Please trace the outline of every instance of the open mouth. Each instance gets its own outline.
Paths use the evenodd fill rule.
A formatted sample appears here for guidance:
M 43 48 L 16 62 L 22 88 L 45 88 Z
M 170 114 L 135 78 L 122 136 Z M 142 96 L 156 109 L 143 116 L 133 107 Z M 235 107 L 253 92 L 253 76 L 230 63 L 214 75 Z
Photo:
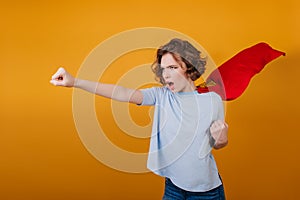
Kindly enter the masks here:
M 168 87 L 169 86 L 173 86 L 175 84 L 172 82 L 167 82 Z
M 166 84 L 170 90 L 174 90 L 174 82 L 167 82 Z

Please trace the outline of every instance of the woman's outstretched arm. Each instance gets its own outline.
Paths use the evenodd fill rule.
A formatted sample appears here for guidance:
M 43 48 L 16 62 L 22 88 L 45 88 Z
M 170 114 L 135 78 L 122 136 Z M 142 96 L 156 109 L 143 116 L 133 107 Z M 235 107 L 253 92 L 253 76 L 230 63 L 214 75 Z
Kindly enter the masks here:
M 96 82 L 80 79 L 78 79 L 74 77 L 70 74 L 63 68 L 59 68 L 57 72 L 53 75 L 50 81 L 53 85 L 57 86 L 70 87 L 74 87 L 79 88 L 91 93 L 108 98 L 110 98 L 119 101 L 128 102 L 136 104 L 141 104 L 143 100 L 143 95 L 141 91 L 139 90 L 131 89 L 111 84 L 107 84 Z

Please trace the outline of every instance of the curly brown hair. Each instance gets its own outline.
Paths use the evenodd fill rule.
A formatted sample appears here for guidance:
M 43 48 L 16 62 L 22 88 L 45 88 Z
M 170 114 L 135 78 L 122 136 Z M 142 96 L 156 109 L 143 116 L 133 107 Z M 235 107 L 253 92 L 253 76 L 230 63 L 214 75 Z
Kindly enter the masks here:
M 151 67 L 153 72 L 155 73 L 157 81 L 158 81 L 163 84 L 165 84 L 165 82 L 162 75 L 162 69 L 160 65 L 161 63 L 162 56 L 168 53 L 171 53 L 176 61 L 179 63 L 184 62 L 186 65 L 187 69 L 186 74 L 194 81 L 198 79 L 204 72 L 205 71 L 206 59 L 200 57 L 201 52 L 198 50 L 191 44 L 187 41 L 176 38 L 162 46 L 157 50 L 156 59 L 154 63 L 153 63 Z

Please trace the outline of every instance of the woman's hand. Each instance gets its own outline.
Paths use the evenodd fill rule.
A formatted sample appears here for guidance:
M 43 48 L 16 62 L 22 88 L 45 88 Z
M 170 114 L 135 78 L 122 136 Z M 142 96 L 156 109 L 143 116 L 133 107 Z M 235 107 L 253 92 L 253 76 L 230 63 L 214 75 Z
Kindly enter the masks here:
M 225 147 L 228 143 L 228 133 L 227 135 L 228 130 L 228 126 L 224 121 L 220 120 L 217 120 L 213 122 L 210 128 L 210 131 L 211 135 L 215 141 L 214 146 L 215 149 L 219 149 Z
M 75 83 L 75 78 L 64 69 L 65 68 L 60 67 L 54 75 L 53 74 L 51 81 L 50 79 L 50 83 L 56 86 L 73 87 Z

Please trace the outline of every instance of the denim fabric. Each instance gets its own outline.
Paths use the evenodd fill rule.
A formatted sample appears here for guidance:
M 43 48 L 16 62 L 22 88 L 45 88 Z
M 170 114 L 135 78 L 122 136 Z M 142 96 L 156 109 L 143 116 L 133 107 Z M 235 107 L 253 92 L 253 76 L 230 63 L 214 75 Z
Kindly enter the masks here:
M 165 183 L 165 191 L 164 193 L 163 200 L 225 200 L 225 195 L 223 185 L 218 186 L 218 187 L 208 191 L 204 192 L 192 192 L 184 190 L 180 188 L 173 184 L 171 180 L 168 178 L 166 178 Z

